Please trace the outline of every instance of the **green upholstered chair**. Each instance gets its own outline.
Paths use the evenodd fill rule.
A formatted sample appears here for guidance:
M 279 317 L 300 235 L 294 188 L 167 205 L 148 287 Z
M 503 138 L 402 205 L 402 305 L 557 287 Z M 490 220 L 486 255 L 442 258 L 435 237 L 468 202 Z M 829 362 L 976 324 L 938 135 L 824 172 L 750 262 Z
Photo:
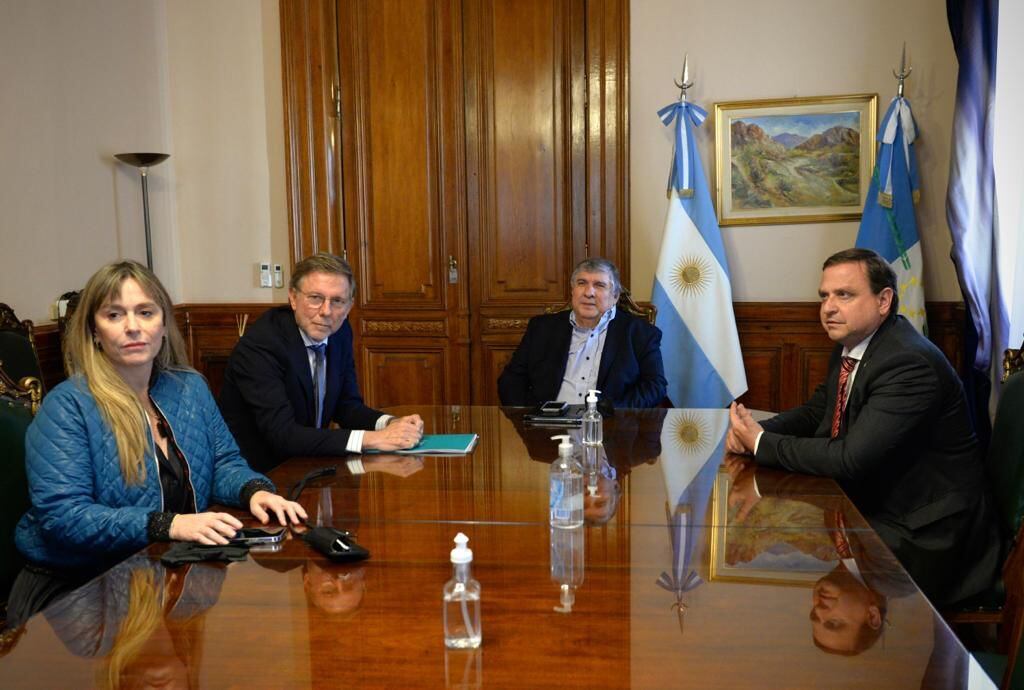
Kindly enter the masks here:
M 28 320 L 20 321 L 8 305 L 0 303 L 0 365 L 14 382 L 20 382 L 25 378 L 30 377 L 42 382 L 41 367 L 35 345 L 32 322 Z
M 7 597 L 11 586 L 23 563 L 14 543 L 14 532 L 16 524 L 29 507 L 28 487 L 25 468 L 25 433 L 33 417 L 31 403 L 5 396 L 0 396 L 0 605 L 0 619 L 6 610 Z
M 999 592 L 994 593 L 995 606 L 987 606 L 983 603 L 951 612 L 944 612 L 944 616 L 951 625 L 974 624 L 996 624 L 998 628 L 997 650 L 1008 657 L 1001 687 L 1010 687 L 1017 657 L 1024 633 L 1024 372 L 1013 374 L 1005 381 L 997 409 L 987 461 L 987 467 L 995 501 L 997 516 L 1007 534 L 1015 535 L 1010 552 L 1004 564 Z

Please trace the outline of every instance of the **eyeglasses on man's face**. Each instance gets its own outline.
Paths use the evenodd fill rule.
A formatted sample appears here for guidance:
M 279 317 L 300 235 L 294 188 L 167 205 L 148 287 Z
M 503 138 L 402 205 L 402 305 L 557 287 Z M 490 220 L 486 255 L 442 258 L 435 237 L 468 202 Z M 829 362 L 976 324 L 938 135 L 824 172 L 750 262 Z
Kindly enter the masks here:
M 333 297 L 329 299 L 325 296 L 319 293 L 313 292 L 309 293 L 297 290 L 301 294 L 306 305 L 314 309 L 321 309 L 325 303 L 329 303 L 331 311 L 346 309 L 351 303 L 351 298 Z

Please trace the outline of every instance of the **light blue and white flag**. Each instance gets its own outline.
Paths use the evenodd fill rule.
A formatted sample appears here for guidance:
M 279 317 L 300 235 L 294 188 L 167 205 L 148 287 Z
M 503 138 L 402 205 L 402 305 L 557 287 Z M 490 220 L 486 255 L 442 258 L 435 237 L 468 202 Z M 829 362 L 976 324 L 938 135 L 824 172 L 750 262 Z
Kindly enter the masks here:
M 669 410 L 662 425 L 660 466 L 666 492 L 665 508 L 670 548 L 671 565 L 661 573 L 656 581 L 657 586 L 673 594 L 676 602 L 671 607 L 678 612 L 681 627 L 686 606 L 685 595 L 695 590 L 707 580 L 708 568 L 700 562 L 702 554 L 707 553 L 710 530 L 714 529 L 714 515 L 708 523 L 708 509 L 724 451 L 725 437 L 729 427 L 729 413 L 724 410 L 675 410 Z
M 1006 346 L 1018 346 L 1010 340 L 1010 309 L 1013 291 L 1003 291 L 1007 254 L 1001 246 L 996 204 L 994 162 L 994 114 L 996 97 L 997 43 L 999 16 L 999 0 L 966 0 L 948 5 L 948 16 L 959 67 L 953 125 L 953 136 L 946 210 L 953 241 L 952 253 L 960 284 L 977 337 L 977 347 L 972 357 L 975 371 L 987 380 Z
M 651 301 L 657 308 L 657 325 L 663 332 L 662 351 L 670 401 L 676 407 L 701 408 L 722 408 L 748 390 L 733 310 L 729 270 L 719 227 L 693 136 L 692 126 L 702 124 L 707 113 L 694 104 L 682 101 L 663 108 L 658 113 L 664 124 L 674 127 L 674 155 L 669 181 L 669 203 Z
M 925 299 L 922 278 L 922 254 L 914 207 L 919 199 L 918 173 L 914 143 L 918 135 L 909 100 L 897 96 L 891 102 L 878 133 L 879 151 L 855 246 L 873 250 L 883 257 L 895 271 L 897 278 L 900 314 L 904 315 L 920 332 L 926 333 Z

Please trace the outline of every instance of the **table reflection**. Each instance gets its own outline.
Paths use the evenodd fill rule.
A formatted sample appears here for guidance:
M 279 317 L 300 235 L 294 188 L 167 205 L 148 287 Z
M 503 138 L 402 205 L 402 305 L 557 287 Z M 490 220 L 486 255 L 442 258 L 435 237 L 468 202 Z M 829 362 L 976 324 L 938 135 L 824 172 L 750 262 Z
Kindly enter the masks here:
M 100 578 L 68 594 L 46 610 L 45 617 L 66 648 L 75 655 L 95 659 L 95 686 L 103 688 L 198 688 L 199 662 L 204 643 L 206 613 L 217 602 L 227 570 L 223 564 L 197 563 L 173 569 L 141 556 L 136 556 L 117 566 Z
M 553 529 L 548 520 L 548 467 L 558 453 L 551 429 L 528 429 L 507 409 L 462 407 L 425 413 L 430 432 L 481 434 L 477 450 L 469 457 L 429 458 L 386 456 L 291 461 L 270 474 L 283 491 L 318 470 L 299 496 L 313 525 L 349 530 L 372 555 L 354 566 L 332 563 L 293 533 L 277 551 L 250 551 L 250 559 L 226 567 L 194 565 L 187 575 L 213 567 L 208 585 L 178 586 L 163 567 L 140 558 L 122 565 L 32 620 L 10 655 L 0 662 L 0 686 L 88 686 L 88 679 L 117 677 L 123 687 L 166 680 L 213 687 L 242 683 L 273 687 L 542 687 L 961 687 L 971 660 L 878 538 L 833 481 L 759 469 L 746 458 L 725 455 L 726 410 L 620 411 L 605 423 L 605 445 L 583 450 L 585 525 L 571 530 Z M 474 553 L 473 574 L 482 583 L 483 648 L 472 652 L 444 650 L 440 591 L 451 574 L 451 539 L 458 530 L 468 534 Z M 239 646 L 274 650 L 274 663 L 254 673 L 252 655 L 231 654 Z M 135 588 L 134 600 L 155 612 L 146 626 L 128 626 Z M 115 646 L 129 627 L 147 630 L 113 662 Z M 73 656 L 51 641 L 50 626 Z M 74 663 L 88 657 L 87 676 Z M 328 463 L 338 466 L 334 476 L 322 473 Z

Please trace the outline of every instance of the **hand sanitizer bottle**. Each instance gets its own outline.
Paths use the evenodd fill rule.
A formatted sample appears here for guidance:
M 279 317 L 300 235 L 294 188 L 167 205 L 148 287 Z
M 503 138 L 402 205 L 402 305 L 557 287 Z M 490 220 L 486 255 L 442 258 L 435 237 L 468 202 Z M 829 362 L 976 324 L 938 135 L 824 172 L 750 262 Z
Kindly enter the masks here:
M 550 525 L 559 528 L 573 528 L 583 524 L 583 474 L 581 464 L 573 457 L 573 448 L 569 435 L 552 436 L 552 440 L 560 440 L 558 458 L 552 463 L 550 471 Z
M 575 602 L 575 592 L 584 580 L 584 553 L 585 531 L 583 527 L 568 529 L 557 529 L 553 527 L 550 530 L 550 571 L 552 581 L 559 586 L 559 606 L 554 607 L 554 611 L 562 613 L 570 613 Z
M 479 582 L 472 578 L 469 567 L 473 557 L 472 551 L 467 547 L 468 537 L 460 531 L 454 539 L 456 546 L 450 553 L 454 571 L 453 578 L 446 583 L 443 590 L 443 617 L 445 646 L 454 649 L 474 649 L 480 646 L 482 638 L 481 630 L 480 607 L 481 588 Z
M 584 413 L 582 418 L 583 444 L 592 446 L 601 445 L 603 441 L 603 421 L 601 413 L 597 409 L 597 395 L 601 392 L 597 390 L 589 390 L 586 400 L 587 404 L 587 409 Z

